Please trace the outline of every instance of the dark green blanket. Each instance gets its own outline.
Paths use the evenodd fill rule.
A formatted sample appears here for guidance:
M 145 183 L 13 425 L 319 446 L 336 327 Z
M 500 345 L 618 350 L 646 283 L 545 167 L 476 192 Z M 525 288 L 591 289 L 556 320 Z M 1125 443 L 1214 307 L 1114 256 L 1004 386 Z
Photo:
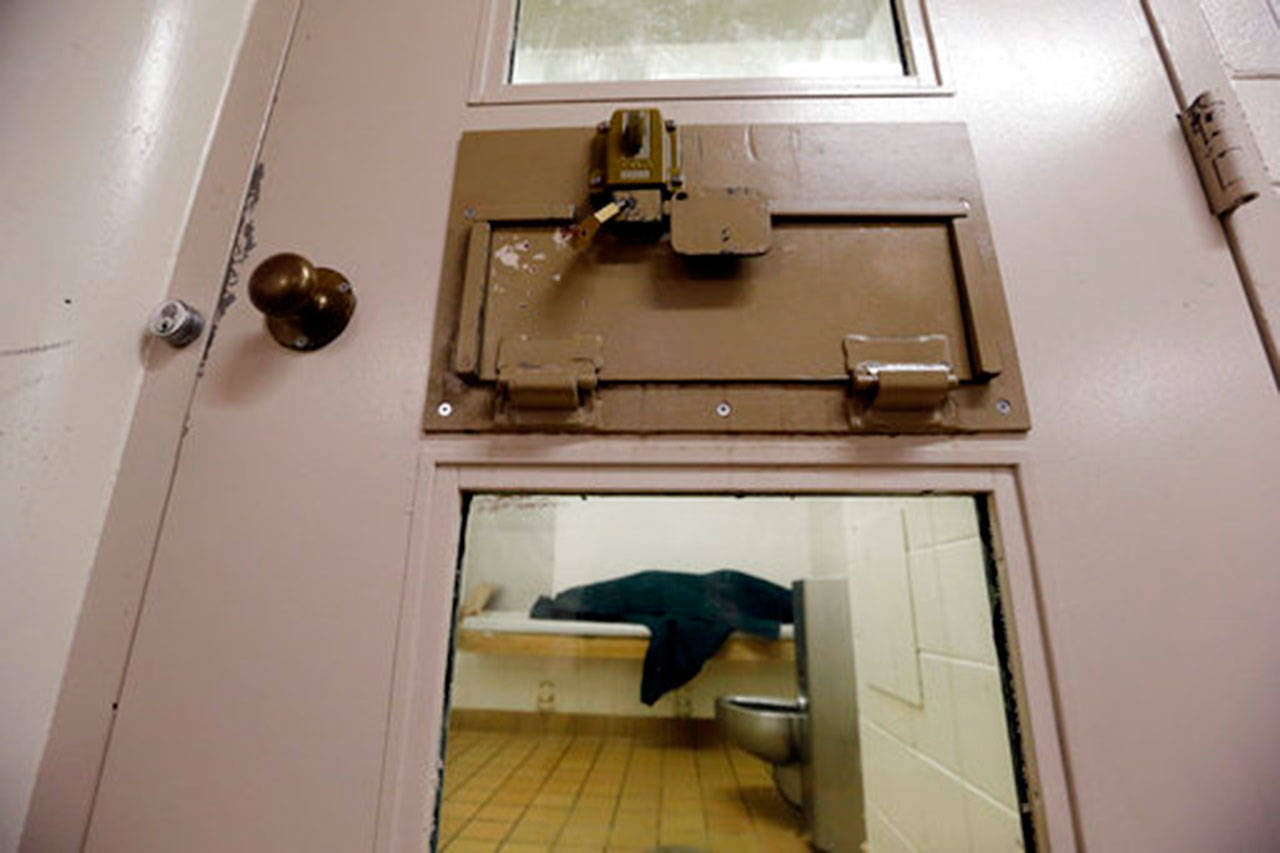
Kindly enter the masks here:
M 734 629 L 776 640 L 780 624 L 793 622 L 791 590 L 750 575 L 729 569 L 702 574 L 648 570 L 611 580 L 571 588 L 552 598 L 540 597 L 530 610 L 533 618 L 638 623 L 648 626 L 651 636 L 644 661 L 640 700 L 652 706 L 662 695 L 687 683 L 700 671 L 705 661 L 713 657 Z

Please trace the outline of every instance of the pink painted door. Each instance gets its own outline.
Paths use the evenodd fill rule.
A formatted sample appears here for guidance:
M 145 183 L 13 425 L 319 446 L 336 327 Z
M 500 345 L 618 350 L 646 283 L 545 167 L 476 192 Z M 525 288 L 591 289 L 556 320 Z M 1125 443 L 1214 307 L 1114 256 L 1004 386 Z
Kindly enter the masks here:
M 919 37 L 932 34 L 943 91 L 893 96 L 699 97 L 696 85 L 656 103 L 680 122 L 963 121 L 970 127 L 1035 425 L 1027 436 L 914 441 L 942 464 L 984 450 L 1025 460 L 1022 486 L 1080 838 L 1094 850 L 1190 850 L 1280 839 L 1280 781 L 1270 743 L 1280 702 L 1280 652 L 1271 611 L 1280 594 L 1275 483 L 1280 475 L 1280 411 L 1264 354 L 1219 225 L 1209 218 L 1175 122 L 1172 91 L 1138 4 L 1089 0 L 1068 4 L 930 2 L 914 7 Z M 595 124 L 616 105 L 608 88 L 547 91 L 548 102 L 470 103 L 485 85 L 474 60 L 486 3 L 308 1 L 304 6 L 263 150 L 261 195 L 250 214 L 255 244 L 240 273 L 275 251 L 295 251 L 350 277 L 360 301 L 350 328 L 328 348 L 302 355 L 274 344 L 238 284 L 195 390 L 86 838 L 89 851 L 360 850 L 378 846 L 379 811 L 393 794 L 383 784 L 392 691 L 397 640 L 421 452 L 432 440 L 421 433 L 431 329 L 455 150 L 464 129 Z M 621 456 L 643 459 L 656 445 L 636 439 Z M 859 439 L 825 442 L 856 457 Z

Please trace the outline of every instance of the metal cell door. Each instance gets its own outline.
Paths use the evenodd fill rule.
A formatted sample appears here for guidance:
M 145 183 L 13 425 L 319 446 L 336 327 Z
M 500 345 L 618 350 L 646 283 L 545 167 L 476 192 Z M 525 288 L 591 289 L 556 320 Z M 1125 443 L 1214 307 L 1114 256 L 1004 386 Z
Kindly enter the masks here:
M 378 833 L 392 685 L 413 675 L 393 669 L 420 452 L 431 344 L 457 150 L 464 131 L 593 126 L 630 94 L 615 83 L 541 83 L 523 91 L 493 78 L 494 21 L 517 4 L 306 1 L 301 12 L 260 159 L 250 245 L 243 241 L 213 341 L 184 417 L 166 412 L 168 428 L 185 431 L 159 529 L 109 529 L 95 573 L 107 577 L 149 567 L 132 641 L 92 652 L 128 664 L 117 699 L 68 682 L 63 701 L 95 695 L 94 713 L 113 721 L 108 744 L 86 743 L 77 755 L 93 811 L 64 815 L 89 851 L 361 850 L 389 843 Z M 1170 87 L 1137 5 L 1091 0 L 1069 4 L 931 2 L 894 4 L 933 45 L 909 81 L 857 91 L 829 82 L 786 78 L 760 91 L 717 82 L 681 81 L 641 97 L 688 125 L 961 122 L 972 143 L 1034 423 L 1031 433 L 995 437 L 892 438 L 845 435 L 817 439 L 830 453 L 855 458 L 870 440 L 886 454 L 923 454 L 944 467 L 962 447 L 1025 460 L 1027 504 L 1083 843 L 1098 849 L 1183 849 L 1205 839 L 1205 827 L 1238 826 L 1256 840 L 1278 831 L 1274 770 L 1256 745 L 1278 697 L 1274 679 L 1243 683 L 1231 673 L 1276 671 L 1277 644 L 1264 641 L 1275 597 L 1273 484 L 1280 475 L 1280 408 L 1226 244 L 1203 218 L 1199 185 L 1173 126 Z M 359 300 L 349 326 L 322 350 L 296 351 L 269 336 L 242 283 L 257 263 L 274 252 L 294 252 L 346 276 Z M 80 625 L 84 645 L 105 619 L 134 625 L 128 606 Z M 653 439 L 622 439 L 619 461 L 657 452 Z M 1187 702 L 1186 666 L 1195 670 L 1200 696 L 1223 696 L 1222 705 Z M 1221 729 L 1237 733 L 1192 750 L 1186 732 Z M 717 446 L 730 453 L 742 439 L 719 437 Z M 1160 820 L 1132 819 L 1159 806 Z M 519 445 L 537 457 L 540 438 Z

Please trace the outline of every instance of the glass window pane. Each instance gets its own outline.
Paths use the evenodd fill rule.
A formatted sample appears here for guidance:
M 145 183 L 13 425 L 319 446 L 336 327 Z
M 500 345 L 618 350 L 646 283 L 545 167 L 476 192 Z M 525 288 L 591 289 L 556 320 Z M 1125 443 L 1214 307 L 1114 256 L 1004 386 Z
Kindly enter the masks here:
M 472 494 L 465 512 L 437 841 L 440 848 L 528 843 L 589 849 L 792 850 L 876 851 L 951 848 L 1020 853 L 1034 840 L 1013 693 L 1015 681 L 985 505 L 971 496 L 710 496 Z
M 873 78 L 902 77 L 906 72 L 892 0 L 628 0 L 519 0 L 509 80 L 518 84 L 617 81 L 744 78 Z

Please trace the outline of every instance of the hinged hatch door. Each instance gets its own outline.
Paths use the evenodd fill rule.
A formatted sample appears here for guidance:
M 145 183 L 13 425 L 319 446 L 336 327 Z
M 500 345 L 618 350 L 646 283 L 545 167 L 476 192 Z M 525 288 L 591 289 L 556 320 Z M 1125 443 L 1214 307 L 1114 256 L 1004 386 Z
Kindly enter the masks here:
M 942 432 L 1027 429 L 1029 422 L 994 253 L 965 128 L 956 124 L 673 126 L 653 110 L 637 110 L 595 128 L 466 133 L 460 145 L 425 421 L 428 430 L 581 429 L 614 432 Z M 603 158 L 631 155 L 619 169 Z M 641 169 L 650 150 L 657 165 Z

